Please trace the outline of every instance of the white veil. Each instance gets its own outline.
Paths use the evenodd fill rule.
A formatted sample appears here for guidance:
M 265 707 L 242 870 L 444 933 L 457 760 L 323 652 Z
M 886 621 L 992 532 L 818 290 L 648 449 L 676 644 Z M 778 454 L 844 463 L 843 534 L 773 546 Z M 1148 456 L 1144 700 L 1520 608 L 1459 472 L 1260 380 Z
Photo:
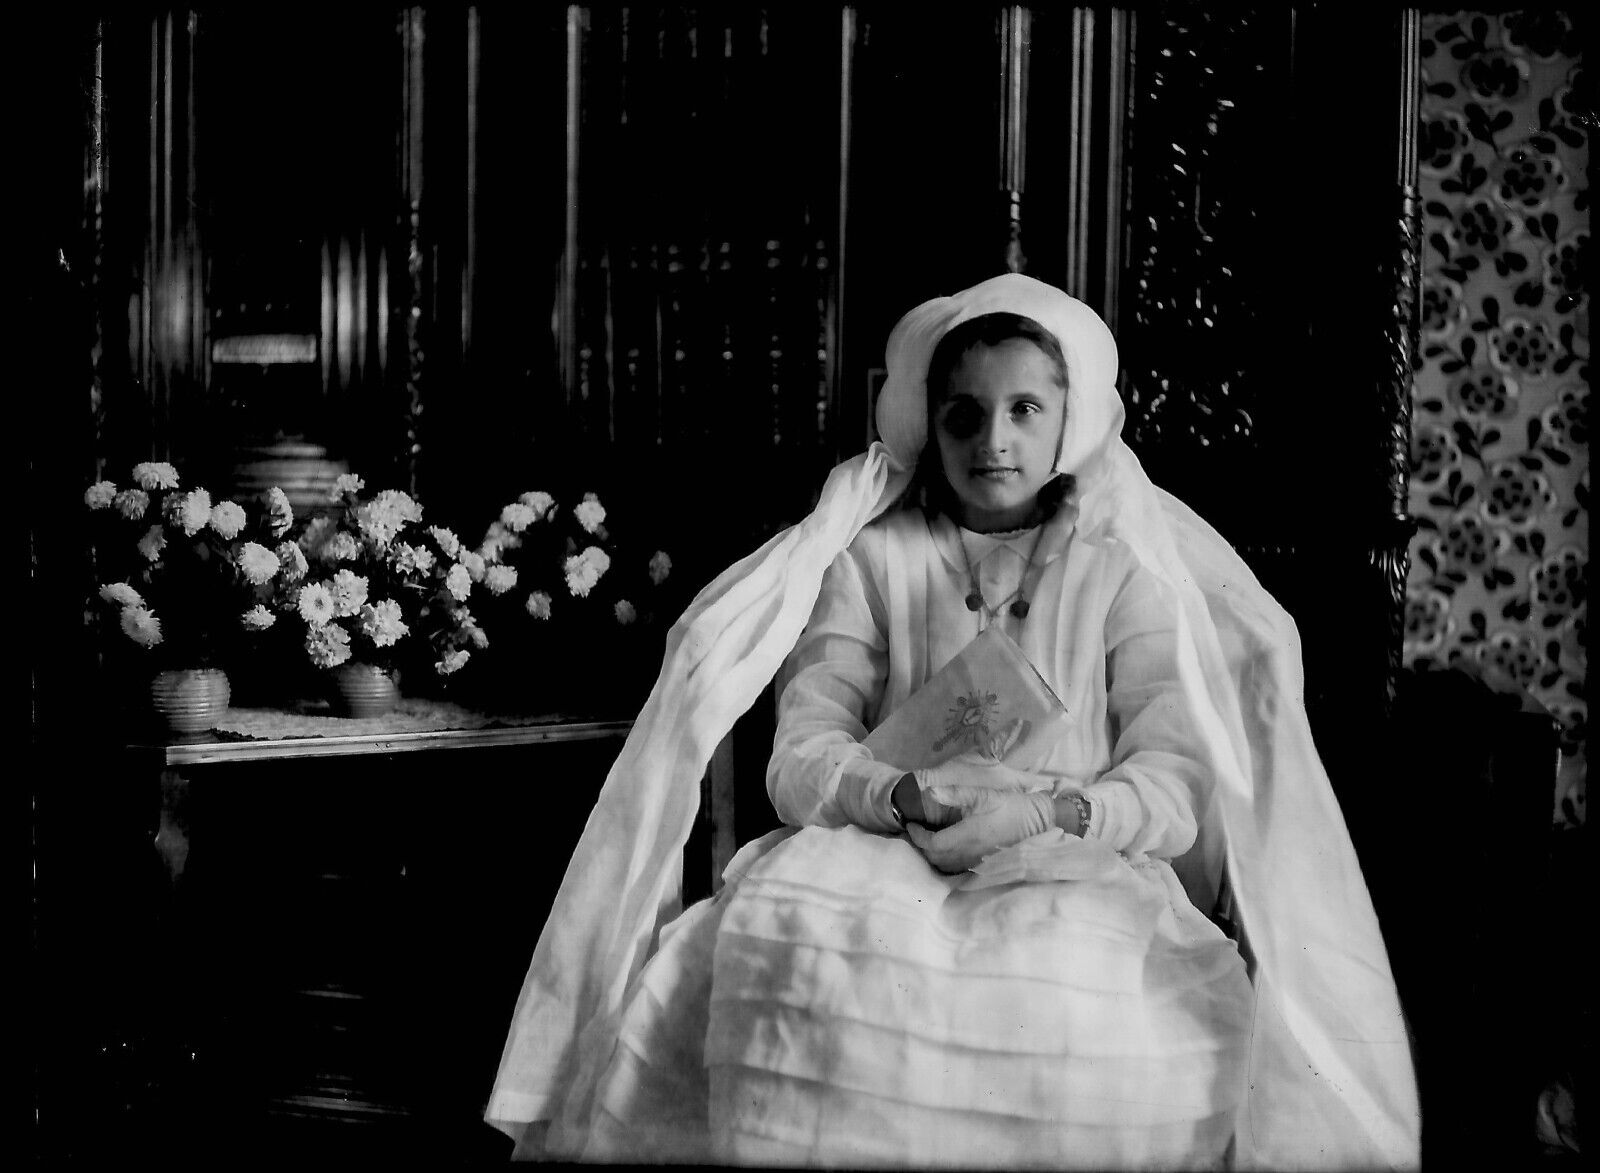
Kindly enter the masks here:
M 1069 373 L 1066 433 L 1057 469 L 1077 477 L 1079 540 L 1123 544 L 1163 582 L 1177 606 L 1180 674 L 1213 779 L 1196 846 L 1174 865 L 1197 907 L 1210 912 L 1225 876 L 1251 956 L 1257 997 L 1248 1092 L 1238 1125 L 1235 1162 L 1239 1167 L 1348 1169 L 1416 1166 L 1419 1158 L 1420 1117 L 1409 1043 L 1380 930 L 1338 805 L 1315 749 L 1303 708 L 1300 645 L 1294 624 L 1222 538 L 1182 503 L 1152 484 L 1119 436 L 1124 414 L 1116 389 L 1117 354 L 1110 332 L 1088 306 L 1037 280 L 1009 273 L 912 309 L 891 334 L 877 417 L 882 441 L 832 471 L 814 512 L 721 575 L 697 597 L 670 633 L 662 672 L 596 802 L 540 937 L 516 1010 L 486 1118 L 516 1137 L 537 1121 L 586 1119 L 600 1058 L 610 1053 L 628 988 L 650 954 L 658 929 L 680 911 L 680 857 L 698 806 L 700 778 L 717 744 L 766 687 L 808 620 L 825 569 L 866 524 L 902 496 L 926 438 L 925 381 L 933 346 L 953 325 L 976 315 L 1004 310 L 1038 320 L 1061 341 Z

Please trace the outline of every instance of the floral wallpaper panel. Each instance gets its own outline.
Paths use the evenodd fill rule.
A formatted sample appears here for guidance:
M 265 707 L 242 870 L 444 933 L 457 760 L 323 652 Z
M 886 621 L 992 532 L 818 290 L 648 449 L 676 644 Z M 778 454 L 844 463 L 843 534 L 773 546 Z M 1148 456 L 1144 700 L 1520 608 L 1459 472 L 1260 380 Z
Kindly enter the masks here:
M 1588 453 L 1590 266 L 1588 163 L 1594 105 L 1579 47 L 1582 31 L 1572 13 L 1542 9 L 1519 12 L 1430 14 L 1424 17 L 1421 182 L 1424 207 L 1423 324 L 1414 383 L 1412 512 L 1419 520 L 1409 583 L 1405 651 L 1408 664 L 1448 666 L 1467 659 L 1498 667 L 1517 680 L 1563 724 L 1563 760 L 1553 815 L 1557 825 L 1576 826 L 1585 818 L 1588 517 L 1590 482 Z

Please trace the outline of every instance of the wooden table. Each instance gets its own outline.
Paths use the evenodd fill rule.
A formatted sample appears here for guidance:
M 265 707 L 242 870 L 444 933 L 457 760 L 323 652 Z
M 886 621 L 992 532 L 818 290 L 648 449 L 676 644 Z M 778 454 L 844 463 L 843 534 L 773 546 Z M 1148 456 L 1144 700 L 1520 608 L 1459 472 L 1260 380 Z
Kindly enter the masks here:
M 427 751 L 482 749 L 613 738 L 620 742 L 632 728 L 629 720 L 551 721 L 475 728 L 343 735 L 303 736 L 244 740 L 207 733 L 190 740 L 129 745 L 128 750 L 137 769 L 160 773 L 161 809 L 155 845 L 174 884 L 182 877 L 189 853 L 188 797 L 198 770 L 206 766 L 251 762 L 282 762 L 337 757 L 365 757 Z
M 430 944 L 429 927 L 485 921 L 485 895 L 468 879 L 439 890 L 440 872 L 473 852 L 451 825 L 453 794 L 474 810 L 467 832 L 485 830 L 484 819 L 511 819 L 504 798 L 529 796 L 528 780 L 504 774 L 507 750 L 587 742 L 595 747 L 559 815 L 564 829 L 574 835 L 632 721 L 522 718 L 477 727 L 257 738 L 214 732 L 179 741 L 127 744 L 130 763 L 142 780 L 160 779 L 160 815 L 153 843 L 166 870 L 169 906 L 154 927 L 163 969 L 155 982 L 164 1007 L 152 1013 L 167 1034 L 142 1057 L 154 1100 L 171 1103 L 180 1118 L 210 1118 L 218 1110 L 204 1097 L 237 1081 L 239 1074 L 271 1068 L 249 1095 L 236 1095 L 228 1110 L 260 1136 L 272 1133 L 285 1152 L 310 1154 L 340 1139 L 358 1151 L 403 1152 L 420 1136 L 435 1136 L 448 1152 L 457 1143 L 493 1147 L 479 1104 L 537 926 L 534 912 L 516 929 L 527 940 L 489 946 L 466 929 Z M 441 843 L 429 876 L 420 876 L 417 856 L 409 876 L 382 890 L 399 900 L 408 890 L 430 914 L 418 923 L 413 905 L 393 919 L 415 938 L 414 957 L 435 959 L 423 979 L 401 967 L 383 968 L 390 985 L 354 986 L 341 971 L 312 968 L 294 977 L 257 978 L 240 991 L 237 942 L 255 933 L 233 924 L 233 888 L 217 904 L 218 861 L 235 859 L 238 822 L 216 821 L 219 800 L 229 809 L 258 807 L 284 833 L 283 852 L 319 830 L 318 794 L 340 804 L 373 787 L 373 780 L 419 774 L 440 779 Z M 387 1040 L 405 1038 L 412 1067 L 450 1077 L 437 1085 L 384 1071 Z M 377 822 L 428 792 L 397 783 L 393 809 L 373 810 Z M 335 892 L 359 883 L 347 876 L 307 874 L 304 882 Z M 530 885 L 529 906 L 553 896 L 556 870 Z M 348 772 L 310 764 L 319 759 L 366 761 L 367 769 Z M 448 961 L 463 941 L 481 946 L 457 971 Z M 315 963 L 323 938 L 314 932 L 296 943 Z M 326 898 L 290 897 L 295 909 L 324 906 Z M 208 1133 L 183 1142 L 201 1151 L 219 1138 Z M 187 880 L 191 834 L 202 852 Z M 321 717 L 322 730 L 353 725 Z M 280 923 L 268 940 L 285 941 Z M 694 872 L 709 869 L 697 853 Z

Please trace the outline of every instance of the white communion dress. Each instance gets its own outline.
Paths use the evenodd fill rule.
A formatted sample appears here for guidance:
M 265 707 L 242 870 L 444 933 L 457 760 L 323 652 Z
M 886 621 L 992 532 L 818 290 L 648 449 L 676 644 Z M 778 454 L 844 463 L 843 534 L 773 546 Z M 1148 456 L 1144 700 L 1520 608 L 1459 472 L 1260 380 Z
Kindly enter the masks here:
M 1151 576 L 1122 548 L 1074 542 L 1074 510 L 1068 505 L 1043 530 L 1001 537 L 959 532 L 951 521 L 903 508 L 868 526 L 827 571 L 810 622 L 785 665 L 769 792 L 787 827 L 744 847 L 727 871 L 725 889 L 672 922 L 627 997 L 617 1043 L 598 1078 L 591 1117 L 553 1130 L 549 1153 L 603 1161 L 670 1160 L 813 1166 L 1205 1168 L 1224 1161 L 1244 1093 L 1254 996 L 1238 947 L 1191 903 L 1169 863 L 1195 841 L 1195 796 L 1204 785 L 1174 660 L 1174 615 Z M 965 607 L 970 556 L 986 600 L 1006 599 L 1022 576 L 1034 553 L 1026 619 L 1000 608 L 998 618 L 1076 718 L 1043 769 L 1059 791 L 1083 789 L 1094 809 L 1089 842 L 1048 831 L 1049 866 L 1029 872 L 1027 845 L 1001 852 L 975 874 L 943 876 L 899 833 L 883 796 L 905 770 L 873 759 L 860 741 L 978 633 L 987 616 Z
M 1415 1168 L 1421 1123 L 1407 1033 L 1381 933 L 1340 806 L 1311 739 L 1296 625 L 1217 532 L 1149 479 L 1123 440 L 1115 339 L 1090 307 L 1029 276 L 1005 274 L 911 309 L 890 334 L 876 416 L 880 439 L 829 473 L 813 511 L 709 583 L 670 631 L 660 677 L 605 781 L 535 946 L 485 1113 L 528 1156 L 828 1165 L 1186 1167 L 1227 1160 L 1238 1169 Z M 995 853 L 958 878 L 941 875 L 898 833 L 883 797 L 902 765 L 871 760 L 861 740 L 976 636 L 982 616 L 966 608 L 968 555 L 1007 630 L 1072 715 L 1044 768 L 1054 790 L 1082 789 L 1093 807 L 1088 840 L 1056 829 Z M 1003 610 L 1032 538 L 967 535 L 894 504 L 903 500 L 927 441 L 926 382 L 933 348 L 960 321 L 994 312 L 1023 315 L 1060 341 L 1068 372 L 1066 421 L 1055 471 L 1074 477 L 1073 498 L 1044 528 L 1025 620 Z M 777 673 L 782 706 L 767 788 L 786 827 L 740 850 L 717 897 L 683 911 L 677 883 L 707 761 Z M 1225 891 L 1240 947 L 1207 919 Z

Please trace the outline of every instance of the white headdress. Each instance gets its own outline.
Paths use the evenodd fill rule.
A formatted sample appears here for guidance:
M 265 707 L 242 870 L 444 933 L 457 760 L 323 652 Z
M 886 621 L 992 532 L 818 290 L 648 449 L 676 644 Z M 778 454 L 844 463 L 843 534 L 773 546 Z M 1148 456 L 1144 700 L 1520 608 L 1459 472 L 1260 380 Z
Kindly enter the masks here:
M 1085 542 L 1124 542 L 1167 588 L 1178 610 L 1178 663 L 1213 780 L 1196 846 L 1174 865 L 1198 907 L 1209 910 L 1226 875 L 1252 954 L 1258 999 L 1248 1095 L 1236 1131 L 1236 1164 L 1272 1168 L 1406 1167 L 1417 1164 L 1420 1122 L 1409 1044 L 1380 931 L 1337 801 L 1315 750 L 1303 708 L 1299 640 L 1292 621 L 1222 538 L 1183 504 L 1152 484 L 1122 439 L 1115 340 L 1095 312 L 1051 285 L 1009 273 L 910 310 L 891 334 L 877 420 L 882 440 L 832 471 L 813 513 L 719 576 L 696 598 L 669 635 L 663 670 L 598 798 L 538 943 L 517 1007 L 487 1117 L 515 1135 L 527 1122 L 585 1114 L 600 1058 L 611 1052 L 628 987 L 647 959 L 658 928 L 679 911 L 681 853 L 698 808 L 700 778 L 718 742 L 768 685 L 809 618 L 825 569 L 863 527 L 902 496 L 926 439 L 926 378 L 933 347 L 953 325 L 982 314 L 1007 311 L 1037 320 L 1061 342 L 1069 376 L 1065 432 L 1057 469 L 1077 477 L 1078 537 Z

